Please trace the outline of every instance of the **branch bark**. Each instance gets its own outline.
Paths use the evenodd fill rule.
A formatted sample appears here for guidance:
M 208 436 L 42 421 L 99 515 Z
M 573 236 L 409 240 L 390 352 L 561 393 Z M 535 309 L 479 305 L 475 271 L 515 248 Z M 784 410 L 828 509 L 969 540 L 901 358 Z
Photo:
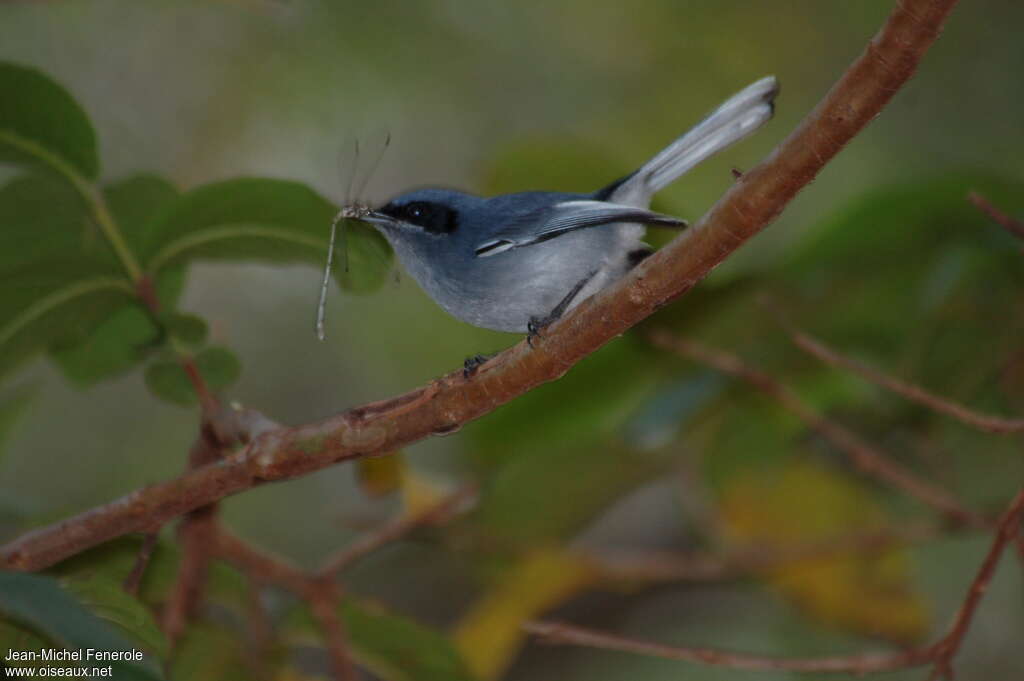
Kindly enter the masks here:
M 449 433 L 543 383 L 557 379 L 582 359 L 671 301 L 686 293 L 729 255 L 775 219 L 785 207 L 855 135 L 875 117 L 912 75 L 922 57 L 938 36 L 943 23 L 957 0 L 900 0 L 882 28 L 814 110 L 763 162 L 741 176 L 696 226 L 639 265 L 628 276 L 577 307 L 530 347 L 523 341 L 482 366 L 468 379 L 459 370 L 403 396 L 352 409 L 323 421 L 264 433 L 239 453 L 166 482 L 133 492 L 119 500 L 26 535 L 0 549 L 0 568 L 35 571 L 127 532 L 139 531 L 265 482 L 299 476 L 337 463 L 400 448 L 432 434 Z

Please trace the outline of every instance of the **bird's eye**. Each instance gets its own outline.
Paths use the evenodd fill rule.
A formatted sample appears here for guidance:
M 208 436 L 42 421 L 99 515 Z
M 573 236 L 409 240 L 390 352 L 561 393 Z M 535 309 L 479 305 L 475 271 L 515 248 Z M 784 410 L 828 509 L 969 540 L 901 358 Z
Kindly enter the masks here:
M 430 209 L 429 205 L 421 202 L 410 203 L 406 208 L 406 215 L 414 220 L 421 220 L 427 217 L 430 213 Z

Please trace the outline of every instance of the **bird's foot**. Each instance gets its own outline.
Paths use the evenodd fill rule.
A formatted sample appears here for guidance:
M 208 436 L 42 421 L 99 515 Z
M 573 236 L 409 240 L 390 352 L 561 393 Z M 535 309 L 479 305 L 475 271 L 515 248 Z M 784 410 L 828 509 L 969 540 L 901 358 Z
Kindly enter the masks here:
M 495 356 L 496 355 L 488 355 L 478 354 L 467 358 L 464 361 L 463 378 L 468 379 L 474 375 L 475 375 L 479 367 Z
M 527 343 L 532 349 L 534 346 L 534 340 L 541 337 L 541 332 L 547 328 L 552 323 L 561 317 L 561 312 L 559 311 L 540 317 L 531 317 L 528 322 L 527 329 Z

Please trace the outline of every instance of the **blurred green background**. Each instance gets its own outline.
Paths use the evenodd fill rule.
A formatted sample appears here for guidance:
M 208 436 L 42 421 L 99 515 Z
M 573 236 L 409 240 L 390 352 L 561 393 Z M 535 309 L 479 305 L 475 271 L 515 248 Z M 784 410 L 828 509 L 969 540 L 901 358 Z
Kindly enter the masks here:
M 526 189 L 591 190 L 630 171 L 736 90 L 769 73 L 783 84 L 775 119 L 755 136 L 700 167 L 657 197 L 660 209 L 695 221 L 730 184 L 732 168 L 749 168 L 791 130 L 864 47 L 894 4 L 889 0 L 848 3 L 693 1 L 503 3 L 471 0 L 352 2 L 227 0 L 220 2 L 4 2 L 0 8 L 0 59 L 38 68 L 72 92 L 96 126 L 104 182 L 153 171 L 182 190 L 243 175 L 301 181 L 337 203 L 346 192 L 346 140 L 393 138 L 365 193 L 376 201 L 418 185 L 441 185 L 488 193 Z M 347 588 L 436 628 L 459 628 L 462 645 L 482 651 L 472 665 L 508 679 L 732 679 L 735 672 L 593 651 L 532 646 L 512 660 L 487 647 L 516 629 L 516 614 L 501 610 L 502 592 L 577 622 L 665 641 L 785 655 L 827 654 L 925 638 L 945 629 L 988 545 L 984 536 L 947 537 L 888 557 L 803 573 L 713 584 L 666 584 L 643 589 L 574 588 L 563 547 L 620 552 L 730 547 L 734 542 L 795 540 L 921 519 L 928 510 L 856 474 L 845 459 L 773 403 L 725 377 L 652 348 L 636 330 L 581 363 L 567 375 L 448 437 L 428 440 L 404 451 L 405 494 L 368 495 L 350 465 L 253 490 L 222 504 L 225 522 L 246 538 L 310 566 L 351 538 L 400 512 L 426 481 L 441 487 L 472 477 L 484 484 L 479 509 L 456 526 L 389 547 L 352 571 Z M 1011 415 L 1024 411 L 1024 351 L 1022 347 L 1024 264 L 1018 243 L 965 202 L 975 188 L 1009 212 L 1024 216 L 1024 45 L 1019 38 L 1024 5 L 1008 0 L 963 3 L 911 82 L 772 226 L 692 293 L 648 322 L 737 353 L 791 383 L 807 400 L 979 509 L 998 510 L 1024 478 L 1020 436 L 984 436 L 799 355 L 756 299 L 767 292 L 798 323 L 844 351 L 982 410 Z M 211 342 L 231 348 L 242 361 L 242 377 L 223 394 L 285 423 L 303 423 L 410 389 L 460 365 L 465 356 L 509 347 L 517 337 L 474 329 L 446 316 L 408 277 L 395 276 L 366 296 L 331 290 L 326 344 L 311 332 L 320 274 L 314 266 L 217 263 L 191 265 L 179 309 L 208 320 Z M 0 498 L 8 531 L 60 518 L 182 471 L 198 413 L 154 398 L 137 369 L 87 388 L 75 387 L 47 360 L 37 360 L 4 377 L 0 400 L 29 399 L 0 444 Z M 1024 673 L 1018 647 L 1024 626 L 1020 563 L 1004 562 L 958 662 L 966 678 L 1013 678 Z

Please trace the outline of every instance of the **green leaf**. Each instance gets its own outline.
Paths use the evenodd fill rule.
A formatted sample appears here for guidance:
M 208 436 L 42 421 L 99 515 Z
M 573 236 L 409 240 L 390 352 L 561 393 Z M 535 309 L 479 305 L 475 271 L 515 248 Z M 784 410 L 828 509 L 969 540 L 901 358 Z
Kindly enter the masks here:
M 663 470 L 665 463 L 662 456 L 653 452 L 639 452 L 607 444 L 607 438 L 596 435 L 571 445 L 561 445 L 556 448 L 534 448 L 510 461 L 499 471 L 482 499 L 477 518 L 490 536 L 497 535 L 504 540 L 527 546 L 566 538 L 611 502 Z
M 472 677 L 448 637 L 406 618 L 367 603 L 347 598 L 343 602 L 340 610 L 358 660 L 377 675 L 388 681 L 469 681 Z
M 918 263 L 908 257 L 937 248 L 946 248 L 954 244 L 1016 244 L 966 199 L 971 190 L 979 191 L 1004 209 L 1013 212 L 1024 210 L 1024 187 L 1019 183 L 981 174 L 953 174 L 900 185 L 888 185 L 865 193 L 847 205 L 841 207 L 810 236 L 803 247 L 795 250 L 790 265 L 782 271 L 796 273 L 823 268 L 846 270 L 863 274 L 864 263 L 869 262 L 874 266 L 891 261 L 913 266 Z
M 337 211 L 332 204 L 303 184 L 281 180 L 247 178 L 227 181 L 200 187 L 185 194 L 168 209 L 154 225 L 144 252 L 154 254 L 148 259 L 147 270 L 157 273 L 169 265 L 196 260 L 232 261 L 263 261 L 273 263 L 306 263 L 322 266 L 325 260 L 330 226 Z M 383 238 L 373 229 L 362 223 L 346 221 L 344 226 L 349 272 L 340 267 L 335 273 L 336 279 L 347 289 L 359 292 L 374 290 L 384 282 L 390 266 L 390 251 Z
M 209 388 L 214 391 L 222 389 L 237 381 L 241 373 L 241 363 L 235 354 L 226 348 L 216 346 L 204 349 L 194 357 L 196 365 Z
M 0 189 L 0 272 L 5 284 L 0 291 L 0 372 L 10 369 L 33 355 L 55 346 L 66 348 L 84 342 L 96 327 L 133 298 L 133 287 L 122 275 L 107 243 L 86 218 L 85 208 L 76 193 L 64 183 L 39 175 L 17 177 Z
M 132 369 L 150 351 L 154 349 L 161 336 L 161 331 L 148 313 L 135 304 L 127 304 L 120 308 L 77 342 L 62 342 L 52 349 L 52 356 L 67 378 L 78 385 L 87 386 Z
M 22 385 L 10 395 L 0 400 L 0 451 L 2 451 L 2 445 L 4 440 L 7 436 L 15 423 L 24 412 L 28 405 L 32 397 L 32 390 Z
M 0 161 L 41 165 L 57 171 L 69 178 L 76 174 L 88 179 L 95 179 L 99 171 L 95 134 L 87 115 L 67 91 L 47 76 L 34 69 L 6 62 L 0 62 Z
M 651 391 L 656 379 L 651 350 L 633 339 L 623 338 L 604 347 L 576 366 L 560 380 L 543 385 L 507 405 L 487 418 L 469 425 L 466 429 L 479 452 L 484 452 L 485 464 L 494 465 L 528 452 L 553 451 L 563 446 L 572 447 L 582 439 L 589 440 L 595 432 L 608 434 L 623 424 Z
M 180 405 L 192 405 L 198 400 L 187 373 L 177 361 L 159 361 L 150 365 L 145 372 L 145 382 L 150 391 L 162 399 Z M 229 350 L 222 347 L 211 347 L 203 350 L 192 358 L 209 389 L 214 391 L 223 389 L 238 379 L 241 371 L 240 360 Z
M 0 188 L 0 271 L 5 275 L 32 265 L 83 258 L 99 263 L 108 257 L 109 250 L 98 232 L 88 220 L 84 205 L 75 191 L 65 183 L 42 174 L 30 174 L 16 177 Z M 113 268 L 97 264 L 107 274 L 117 273 Z
M 228 679 L 235 681 L 258 678 L 254 670 L 251 650 L 243 645 L 244 637 L 238 632 L 233 632 L 206 622 L 194 622 L 189 626 L 176 649 L 170 672 L 170 678 L 182 681 L 222 681 Z
M 187 314 L 174 314 L 167 317 L 165 321 L 168 331 L 172 337 L 189 347 L 194 348 L 200 346 L 205 342 L 208 332 L 208 325 L 202 318 Z
M 86 263 L 69 261 L 43 269 L 33 268 L 8 273 L 0 300 L 0 375 L 59 341 L 71 337 L 81 337 L 133 298 L 133 290 L 129 282 L 121 277 L 96 275 Z
M 0 491 L 0 532 L 12 535 L 14 528 L 19 527 L 24 520 L 38 511 L 36 497 L 23 494 L 16 488 Z M 13 390 L 5 397 L 0 400 L 0 461 L 5 451 L 5 441 L 14 425 L 27 408 L 33 396 L 34 391 L 31 386 L 23 385 Z
M 138 537 L 122 537 L 79 554 L 62 562 L 54 568 L 54 574 L 69 581 L 111 580 L 121 583 L 134 567 L 140 548 L 142 539 Z M 144 572 L 139 591 L 140 600 L 150 606 L 159 606 L 165 602 L 176 581 L 180 559 L 179 546 L 171 539 L 161 537 Z M 243 614 L 247 605 L 248 583 L 244 577 L 221 562 L 214 562 L 210 567 L 206 584 L 208 597 L 220 607 L 226 607 Z
M 168 654 L 168 643 L 150 611 L 138 600 L 125 591 L 120 581 L 102 577 L 66 580 L 63 585 L 82 604 L 98 617 L 111 623 L 124 634 L 135 639 L 147 650 L 162 659 Z
M 385 681 L 472 681 L 473 677 L 449 638 L 410 619 L 391 612 L 375 604 L 346 597 L 339 608 L 339 613 L 347 630 L 353 655 L 357 662 Z M 285 631 L 303 642 L 312 642 L 323 645 L 318 630 L 305 605 L 293 610 L 285 622 Z
M 145 260 L 153 254 L 145 249 L 153 243 L 152 231 L 156 228 L 158 217 L 167 210 L 177 200 L 180 195 L 176 188 L 164 178 L 150 174 L 138 174 L 106 186 L 103 191 L 108 206 L 123 234 L 128 245 L 140 260 Z
M 158 361 L 146 367 L 144 378 L 147 388 L 156 396 L 168 402 L 185 406 L 196 404 L 197 398 L 187 374 L 177 361 Z
M 5 616 L 62 646 L 72 650 L 92 648 L 101 651 L 132 651 L 131 643 L 88 609 L 53 578 L 19 573 L 0 573 L 0 610 Z M 141 662 L 114 662 L 115 678 L 138 679 L 161 679 L 160 675 L 149 668 L 145 660 Z

